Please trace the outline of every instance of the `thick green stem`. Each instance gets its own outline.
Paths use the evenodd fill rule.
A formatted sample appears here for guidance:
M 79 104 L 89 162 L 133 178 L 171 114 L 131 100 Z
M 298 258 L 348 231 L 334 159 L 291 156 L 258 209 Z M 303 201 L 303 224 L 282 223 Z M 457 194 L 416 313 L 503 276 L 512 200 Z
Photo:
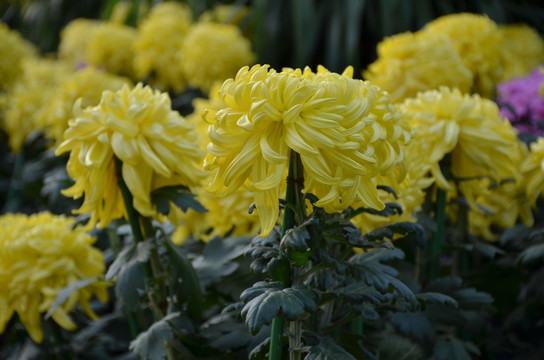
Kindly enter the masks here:
M 304 200 L 301 191 L 303 184 L 303 169 L 299 154 L 291 150 L 290 156 L 289 171 L 287 180 L 286 199 L 286 204 L 284 208 L 283 220 L 281 234 L 281 238 L 285 235 L 286 231 L 296 226 L 297 217 L 301 220 L 304 213 L 305 209 L 300 207 L 304 205 Z M 272 324 L 269 357 L 270 360 L 282 360 L 282 342 L 285 319 L 281 314 L 277 314 L 273 320 Z M 291 280 L 288 284 L 284 282 L 283 286 L 287 287 L 291 285 Z M 280 250 L 279 258 L 285 258 Z M 280 282 L 283 279 L 272 279 Z
M 435 208 L 436 231 L 432 239 L 431 248 L 431 262 L 429 272 L 429 280 L 434 280 L 440 275 L 440 256 L 442 249 L 442 244 L 444 236 L 445 219 L 445 215 L 447 196 L 446 191 L 438 187 L 437 188 Z M 449 171 L 450 161 L 450 156 L 448 153 L 440 163 L 441 170 L 445 178 L 449 179 L 450 175 Z

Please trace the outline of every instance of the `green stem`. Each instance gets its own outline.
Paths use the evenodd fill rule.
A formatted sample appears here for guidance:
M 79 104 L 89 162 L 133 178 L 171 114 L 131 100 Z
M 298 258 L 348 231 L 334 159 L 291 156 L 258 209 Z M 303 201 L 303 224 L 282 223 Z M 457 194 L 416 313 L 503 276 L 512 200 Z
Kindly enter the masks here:
M 144 242 L 147 236 L 154 236 L 151 234 L 143 233 L 141 225 L 141 221 L 145 222 L 144 230 L 149 230 L 150 224 L 150 219 L 141 216 L 133 206 L 133 197 L 122 176 L 122 163 L 119 159 L 115 158 L 115 160 L 118 182 L 127 212 L 128 219 L 134 239 L 137 244 Z M 154 295 L 154 275 L 149 261 L 142 264 L 145 276 L 146 290 L 150 301 L 150 305 L 154 320 L 157 321 L 162 318 L 159 307 Z
M 353 319 L 350 323 L 350 331 L 353 333 L 358 335 L 362 335 L 364 327 L 363 319 L 364 318 L 360 315 Z M 360 339 L 357 343 L 362 346 L 362 342 Z
M 437 188 L 436 205 L 435 218 L 437 226 L 436 231 L 433 236 L 431 246 L 431 254 L 430 275 L 430 280 L 434 280 L 439 276 L 440 270 L 440 256 L 442 248 L 442 244 L 444 233 L 445 211 L 446 193 L 443 189 Z
M 24 161 L 25 153 L 24 148 L 22 148 L 16 157 L 8 188 L 7 194 L 3 210 L 4 213 L 10 212 L 14 210 L 19 181 Z
M 303 178 L 303 169 L 299 154 L 294 151 L 290 151 L 289 171 L 287 180 L 286 201 L 286 205 L 284 208 L 283 220 L 281 232 L 281 238 L 285 235 L 286 231 L 296 226 L 296 218 L 303 219 L 300 215 L 304 213 L 305 209 L 300 206 L 305 203 L 301 193 Z M 285 319 L 281 314 L 277 314 L 272 321 L 271 338 L 269 356 L 269 360 L 282 360 L 282 346 L 283 332 L 285 323 Z M 289 275 L 289 282 L 283 281 L 285 287 L 290 286 L 292 282 Z M 279 258 L 286 258 L 280 250 Z M 282 279 L 272 279 L 278 281 Z

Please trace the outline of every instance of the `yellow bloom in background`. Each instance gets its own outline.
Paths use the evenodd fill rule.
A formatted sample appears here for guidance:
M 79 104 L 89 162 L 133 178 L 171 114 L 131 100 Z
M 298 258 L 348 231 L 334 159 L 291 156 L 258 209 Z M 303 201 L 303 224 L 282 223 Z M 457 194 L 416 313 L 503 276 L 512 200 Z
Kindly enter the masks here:
M 134 45 L 135 47 L 134 69 L 137 77 L 141 79 L 150 76 L 150 84 L 165 91 L 171 89 L 177 92 L 182 92 L 185 88 L 186 82 L 181 68 L 182 48 L 183 40 L 192 24 L 191 11 L 186 4 L 175 2 L 163 2 L 154 6 L 147 17 L 140 23 L 138 35 Z
M 217 112 L 215 121 L 209 130 L 210 143 L 204 167 L 213 172 L 213 180 L 209 187 L 210 191 L 223 195 L 231 194 L 245 183 L 254 193 L 254 201 L 259 212 L 262 236 L 268 234 L 276 223 L 279 213 L 279 198 L 284 195 L 281 186 L 285 181 L 291 149 L 300 155 L 304 169 L 304 192 L 314 193 L 320 199 L 316 204 L 329 212 L 338 212 L 354 204 L 380 209 L 384 206 L 378 196 L 376 185 L 377 175 L 391 173 L 402 160 L 401 144 L 409 141 L 410 133 L 399 124 L 400 114 L 390 102 L 388 94 L 367 82 L 352 79 L 353 70 L 350 66 L 342 75 L 330 72 L 321 66 L 315 74 L 309 69 L 285 69 L 279 73 L 265 65 L 256 65 L 251 68 L 245 67 L 239 70 L 235 78 L 225 81 L 221 90 L 221 96 L 227 107 Z
M 104 90 L 117 90 L 121 89 L 123 85 L 130 85 L 131 83 L 129 79 L 117 76 L 92 67 L 87 67 L 69 75 L 62 81 L 58 85 L 52 93 L 51 98 L 44 110 L 42 116 L 45 127 L 46 136 L 54 141 L 58 146 L 63 140 L 64 131 L 68 128 L 68 120 L 73 117 L 73 107 L 77 99 L 81 99 L 81 108 L 98 105 Z
M 238 70 L 245 65 L 252 65 L 257 57 L 252 51 L 250 41 L 244 37 L 240 30 L 235 24 L 199 23 L 194 25 L 186 36 L 182 48 L 181 68 L 188 84 L 207 93 L 212 85 L 217 81 L 221 82 L 235 75 Z
M 525 186 L 530 205 L 536 208 L 536 204 L 538 197 L 544 192 L 544 138 L 540 137 L 536 142 L 531 143 L 529 155 L 524 158 L 521 166 L 521 170 L 524 186 Z
M 363 72 L 363 77 L 389 92 L 393 102 L 400 102 L 409 97 L 415 97 L 421 91 L 436 89 L 442 86 L 457 88 L 464 92 L 469 92 L 472 84 L 472 72 L 465 67 L 450 38 L 443 34 L 424 32 L 408 32 L 385 38 L 377 47 L 378 59 Z
M 33 56 L 38 52 L 32 44 L 21 37 L 17 31 L 11 30 L 8 26 L 1 22 L 0 23 L 0 89 L 8 90 L 18 79 L 22 74 L 22 59 Z
M 363 234 L 367 233 L 385 225 L 398 222 L 416 222 L 415 212 L 420 211 L 425 199 L 426 194 L 425 190 L 434 183 L 434 178 L 427 176 L 430 170 L 430 164 L 425 161 L 425 157 L 423 143 L 424 139 L 415 136 L 408 145 L 404 147 L 404 154 L 406 174 L 397 185 L 395 178 L 392 182 L 391 176 L 387 177 L 378 177 L 378 184 L 392 187 L 396 191 L 397 198 L 385 191 L 380 191 L 380 199 L 385 203 L 396 203 L 401 206 L 403 214 L 384 217 L 365 213 L 355 216 L 352 220 L 355 225 L 360 229 Z
M 433 90 L 421 93 L 415 98 L 406 100 L 398 109 L 405 115 L 417 136 L 423 139 L 424 153 L 427 161 L 431 164 L 431 171 L 439 186 L 450 191 L 455 190 L 444 176 L 440 168 L 440 162 L 447 154 L 451 154 L 449 167 L 452 176 L 458 180 L 488 177 L 497 182 L 507 179 L 518 180 L 519 176 L 516 163 L 519 141 L 515 130 L 508 121 L 500 115 L 497 105 L 490 100 L 484 99 L 477 95 L 462 94 L 459 90 L 443 87 L 438 90 Z M 459 181 L 460 188 L 467 187 L 463 194 L 470 201 L 470 188 L 466 181 Z
M 48 212 L 43 212 L 35 215 L 11 214 L 0 216 L 0 334 L 4 331 L 6 325 L 15 312 L 36 344 L 43 341 L 42 324 L 42 315 L 50 309 L 58 293 L 64 288 L 80 280 L 103 277 L 105 267 L 102 252 L 92 246 L 96 239 L 79 228 L 72 229 L 73 218 L 62 216 L 56 216 Z M 104 303 L 108 300 L 107 282 L 99 281 L 71 293 L 66 302 L 55 309 L 51 318 L 66 330 L 73 330 L 77 327 L 68 314 L 78 305 L 93 319 L 98 318 L 88 303 L 94 295 Z
M 199 18 L 198 22 L 210 22 L 240 25 L 250 14 L 250 8 L 246 6 L 242 6 L 232 5 L 226 4 L 216 3 L 212 8 L 203 12 Z
M 467 13 L 459 13 L 440 17 L 430 22 L 423 28 L 422 32 L 447 35 L 452 41 L 455 49 L 459 54 L 463 63 L 473 73 L 473 82 L 472 91 L 488 98 L 493 98 L 495 94 L 495 84 L 500 80 L 502 75 L 501 56 L 501 33 L 497 24 L 486 16 L 482 15 Z
M 538 32 L 529 26 L 524 24 L 517 24 L 515 25 L 505 25 L 500 27 L 500 31 L 502 35 L 502 44 L 501 48 L 502 54 L 503 73 L 500 81 L 506 81 L 516 77 L 522 77 L 527 75 L 536 67 L 544 63 L 544 41 Z
M 62 30 L 60 34 L 60 41 L 58 49 L 58 58 L 70 64 L 73 68 L 86 65 L 87 59 L 87 46 L 92 36 L 93 31 L 99 26 L 100 21 L 82 18 L 77 18 L 68 23 Z
M 45 120 L 43 115 L 46 107 L 52 99 L 53 89 L 66 77 L 71 73 L 70 68 L 64 64 L 55 60 L 35 58 L 28 58 L 23 61 L 23 74 L 17 83 L 13 85 L 12 90 L 6 94 L 3 102 L 4 112 L 4 120 L 2 126 L 9 136 L 9 145 L 13 152 L 19 152 L 22 148 L 27 137 L 34 132 L 44 132 L 46 128 Z
M 136 210 L 144 216 L 156 216 L 157 212 L 150 199 L 150 191 L 165 186 L 181 185 L 189 187 L 198 185 L 206 173 L 200 169 L 203 153 L 195 142 L 196 134 L 193 127 L 177 112 L 171 110 L 171 102 L 167 93 L 162 93 L 140 83 L 134 88 L 124 87 L 116 92 L 104 91 L 99 105 L 82 109 L 79 99 L 74 108 L 74 118 L 69 121 L 69 126 L 64 135 L 65 140 L 56 150 L 57 155 L 70 151 L 67 167 L 68 174 L 76 181 L 73 186 L 62 191 L 64 195 L 76 198 L 84 196 L 83 205 L 74 212 L 79 214 L 92 213 L 88 226 L 92 228 L 98 221 L 98 227 L 103 228 L 109 224 L 111 220 L 125 215 L 125 208 L 118 184 L 118 176 L 122 176 L 133 197 L 133 204 Z M 122 171 L 117 174 L 114 157 L 118 158 L 122 163 Z
M 134 78 L 133 62 L 134 54 L 134 44 L 137 37 L 137 30 L 129 26 L 121 24 L 108 22 L 99 22 L 95 28 L 90 33 L 86 35 L 88 43 L 85 49 L 85 60 L 91 65 L 105 68 L 108 72 L 119 75 L 122 75 Z
M 199 136 L 198 141 L 202 150 L 206 152 L 209 141 L 208 130 L 210 125 L 215 122 L 215 118 L 217 111 L 227 107 L 220 95 L 220 90 L 223 83 L 216 82 L 211 88 L 208 95 L 208 98 L 195 98 L 192 102 L 194 112 L 186 116 L 187 120 L 194 125 Z

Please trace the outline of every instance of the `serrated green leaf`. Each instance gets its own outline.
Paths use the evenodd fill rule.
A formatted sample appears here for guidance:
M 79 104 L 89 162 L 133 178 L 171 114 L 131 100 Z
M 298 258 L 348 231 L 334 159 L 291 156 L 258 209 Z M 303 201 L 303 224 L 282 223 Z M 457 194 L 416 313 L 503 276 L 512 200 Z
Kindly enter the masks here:
M 268 354 L 270 347 L 270 337 L 267 337 L 267 338 L 252 349 L 249 355 L 249 360 L 264 360 L 268 359 Z
M 518 255 L 517 259 L 516 259 L 518 263 L 527 264 L 538 260 L 544 258 L 544 243 L 540 243 L 529 247 L 524 250 Z
M 115 292 L 117 296 L 123 303 L 127 310 L 134 310 L 139 306 L 141 294 L 145 291 L 145 285 L 144 281 L 145 277 L 142 265 L 136 262 L 129 266 L 126 266 L 122 268 L 117 277 L 115 285 Z
M 173 280 L 173 287 L 172 291 L 179 304 L 187 303 L 187 308 L 192 315 L 198 319 L 202 311 L 202 300 L 203 298 L 201 286 L 197 275 L 191 263 L 181 251 L 179 247 L 175 246 L 168 238 L 164 243 L 165 247 L 169 256 L 169 266 L 170 275 Z
M 492 259 L 496 257 L 498 255 L 503 255 L 507 252 L 491 244 L 480 241 L 476 241 L 473 245 L 474 245 L 474 249 L 482 254 L 488 258 Z
M 427 346 L 434 343 L 436 335 L 433 326 L 427 317 L 422 312 L 415 312 L 411 313 L 389 313 L 389 321 L 398 332 L 424 346 Z
M 420 302 L 427 303 L 445 305 L 451 306 L 457 309 L 458 305 L 456 300 L 449 296 L 441 293 L 431 292 L 427 292 L 423 293 L 420 293 L 415 296 Z
M 101 281 L 100 279 L 96 278 L 89 279 L 85 279 L 79 280 L 65 287 L 60 291 L 58 293 L 49 310 L 45 315 L 45 319 L 47 319 L 54 313 L 56 309 L 67 301 L 70 295 L 74 292 L 86 287 L 91 284 Z
M 474 288 L 463 288 L 465 289 L 460 289 L 454 292 L 451 296 L 458 300 L 459 308 L 463 309 L 472 310 L 470 309 L 479 310 L 483 306 L 490 305 L 494 300 L 492 296 L 487 293 L 479 291 Z
M 167 358 L 167 349 L 166 345 L 173 337 L 173 333 L 169 321 L 174 319 L 179 316 L 179 313 L 173 313 L 166 316 L 162 319 L 154 323 L 147 331 L 140 333 L 136 339 L 131 342 L 129 348 L 143 360 L 154 360 Z
M 356 358 L 345 350 L 345 349 L 334 343 L 331 338 L 321 338 L 321 340 L 318 344 L 311 347 L 309 352 L 303 360 L 356 360 Z
M 196 195 L 189 192 L 187 187 L 181 186 L 167 186 L 169 187 L 164 187 L 151 191 L 151 197 L 152 203 L 156 205 L 157 211 L 162 214 L 167 215 L 170 211 L 170 203 L 172 203 L 185 212 L 190 208 L 198 212 L 208 212 L 196 199 Z
M 281 250 L 287 252 L 291 251 L 304 252 L 310 249 L 305 241 L 308 240 L 310 236 L 306 228 L 307 227 L 299 226 L 288 230 L 285 234 L 280 244 Z
M 367 213 L 372 215 L 376 215 L 386 217 L 398 215 L 401 215 L 403 211 L 401 206 L 396 203 L 384 203 L 385 206 L 383 210 L 377 210 L 370 208 L 366 208 L 362 207 L 357 209 L 350 212 L 349 216 L 352 218 L 362 213 Z
M 329 293 L 336 297 L 344 297 L 348 302 L 356 304 L 360 304 L 364 302 L 369 302 L 373 304 L 379 304 L 387 298 L 383 294 L 377 291 L 374 287 L 370 286 L 365 283 L 361 282 L 355 282 L 344 287 L 338 288 L 330 291 Z
M 299 316 L 307 312 L 314 312 L 317 306 L 317 294 L 310 288 L 301 284 L 296 284 L 291 287 L 283 289 L 281 283 L 277 282 L 258 282 L 251 288 L 244 291 L 241 295 L 241 300 L 247 302 L 241 312 L 251 333 L 255 335 L 263 325 L 271 323 L 273 318 L 280 312 L 288 320 L 294 320 Z
M 479 351 L 473 344 L 469 342 L 465 342 L 455 337 L 445 335 L 438 338 L 433 349 L 434 357 L 437 360 L 471 360 L 473 357 L 469 354 L 472 352 L 476 355 L 480 355 Z M 474 350 L 478 351 L 474 353 Z
M 107 281 L 112 280 L 123 268 L 131 266 L 136 263 L 144 263 L 148 261 L 151 250 L 155 245 L 152 240 L 147 240 L 137 243 L 132 243 L 124 247 L 110 266 L 105 276 Z

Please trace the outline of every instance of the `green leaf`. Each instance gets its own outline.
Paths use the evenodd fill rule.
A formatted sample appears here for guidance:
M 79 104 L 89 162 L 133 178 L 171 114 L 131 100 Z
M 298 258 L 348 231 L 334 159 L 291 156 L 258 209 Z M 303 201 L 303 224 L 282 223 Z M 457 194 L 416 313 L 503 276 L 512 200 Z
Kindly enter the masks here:
M 501 234 L 500 243 L 501 245 L 505 245 L 509 243 L 518 243 L 526 241 L 529 237 L 533 229 L 523 225 L 516 225 L 511 228 L 507 229 Z
M 153 241 L 149 240 L 145 240 L 145 241 L 137 243 L 132 243 L 124 247 L 110 266 L 105 276 L 107 281 L 111 280 L 121 271 L 125 268 L 130 267 L 137 263 L 143 263 L 147 262 L 149 258 L 150 252 L 154 245 Z
M 363 207 L 353 210 L 349 213 L 349 217 L 351 218 L 362 213 L 368 213 L 374 215 L 382 216 L 386 217 L 398 215 L 401 215 L 403 211 L 401 206 L 396 203 L 385 203 L 385 208 L 382 210 L 377 210 L 370 208 L 365 208 Z
M 187 187 L 181 186 L 170 186 L 157 189 L 151 192 L 151 200 L 156 206 L 159 213 L 166 215 L 170 212 L 170 202 L 174 203 L 178 207 L 185 212 L 190 208 L 199 212 L 207 212 L 207 210 L 195 199 L 196 195 L 189 192 Z
M 88 286 L 89 285 L 102 280 L 98 278 L 92 278 L 90 279 L 85 279 L 79 280 L 65 287 L 58 293 L 49 310 L 45 315 L 45 319 L 47 319 L 54 313 L 56 309 L 67 301 L 69 297 L 72 293 Z
M 321 338 L 321 340 L 318 344 L 311 347 L 309 352 L 303 360 L 356 360 L 356 358 L 345 350 L 345 349 L 337 345 L 330 338 L 326 337 L 325 338 Z
M 128 267 L 124 267 L 117 277 L 115 285 L 115 291 L 116 295 L 122 302 L 128 311 L 134 310 L 139 306 L 141 294 L 145 292 L 145 283 L 144 281 L 145 277 L 143 268 L 140 263 L 134 263 Z
M 492 259 L 496 257 L 498 255 L 503 255 L 507 253 L 503 250 L 491 244 L 485 242 L 479 241 L 475 241 L 473 245 L 474 245 L 474 249 L 476 250 L 488 258 Z
M 202 301 L 203 297 L 200 283 L 197 275 L 191 263 L 181 251 L 181 249 L 173 244 L 168 238 L 163 242 L 169 257 L 169 268 L 170 276 L 173 281 L 173 287 L 172 291 L 178 303 L 177 305 L 187 303 L 187 309 L 189 313 L 197 318 L 199 318 L 202 311 Z
M 280 312 L 288 320 L 294 320 L 298 317 L 306 312 L 315 312 L 317 305 L 317 294 L 310 288 L 304 285 L 298 283 L 288 288 L 283 289 L 280 282 L 257 282 L 253 287 L 244 291 L 241 295 L 241 300 L 246 303 L 241 312 L 251 333 L 256 334 L 261 327 L 266 324 L 270 324 L 275 316 Z
M 437 360 L 470 360 L 474 357 L 469 353 L 473 353 L 475 355 L 480 355 L 480 352 L 477 347 L 473 344 L 469 342 L 465 342 L 457 338 L 447 335 L 438 338 L 433 349 L 434 357 Z
M 249 360 L 263 360 L 268 359 L 268 354 L 270 347 L 270 337 L 268 337 L 252 349 L 249 355 Z
M 360 304 L 364 302 L 369 302 L 373 304 L 378 304 L 386 300 L 387 298 L 385 295 L 377 291 L 374 287 L 370 286 L 365 283 L 361 282 L 355 282 L 344 287 L 337 288 L 327 293 L 329 293 L 336 297 L 345 297 L 346 301 L 354 304 Z
M 415 312 L 411 313 L 389 313 L 389 321 L 398 332 L 424 346 L 434 343 L 436 335 L 433 326 L 427 317 L 420 312 Z
M 167 355 L 167 349 L 166 345 L 168 341 L 172 340 L 173 334 L 169 321 L 173 320 L 180 315 L 178 313 L 172 313 L 151 325 L 151 326 L 148 330 L 139 334 L 137 338 L 130 343 L 130 350 L 139 356 L 144 360 L 151 359 L 149 360 L 164 359 Z
M 288 230 L 285 234 L 280 244 L 280 248 L 287 258 L 297 266 L 304 266 L 311 254 L 311 252 L 306 240 L 310 240 L 310 235 L 306 227 L 315 223 L 316 219 L 312 219 L 303 224 L 294 228 Z
M 492 296 L 487 293 L 479 291 L 474 288 L 463 288 L 465 289 L 460 289 L 454 292 L 452 295 L 458 302 L 460 308 L 468 310 L 478 310 L 485 306 L 490 305 L 494 300 Z
M 361 236 L 361 240 L 366 241 L 382 241 L 386 239 L 393 240 L 395 239 L 395 234 L 406 236 L 408 235 L 416 237 L 418 243 L 425 244 L 426 242 L 426 234 L 423 227 L 419 224 L 410 222 L 399 222 L 397 223 L 389 224 Z
M 544 243 L 539 243 L 541 244 L 534 245 L 529 247 L 524 250 L 518 255 L 517 260 L 518 263 L 527 264 L 538 260 L 544 258 Z
M 456 300 L 449 296 L 441 293 L 433 292 L 427 292 L 423 293 L 416 294 L 416 297 L 420 302 L 424 304 L 428 303 L 435 304 L 446 305 L 451 306 L 457 308 L 458 304 Z

